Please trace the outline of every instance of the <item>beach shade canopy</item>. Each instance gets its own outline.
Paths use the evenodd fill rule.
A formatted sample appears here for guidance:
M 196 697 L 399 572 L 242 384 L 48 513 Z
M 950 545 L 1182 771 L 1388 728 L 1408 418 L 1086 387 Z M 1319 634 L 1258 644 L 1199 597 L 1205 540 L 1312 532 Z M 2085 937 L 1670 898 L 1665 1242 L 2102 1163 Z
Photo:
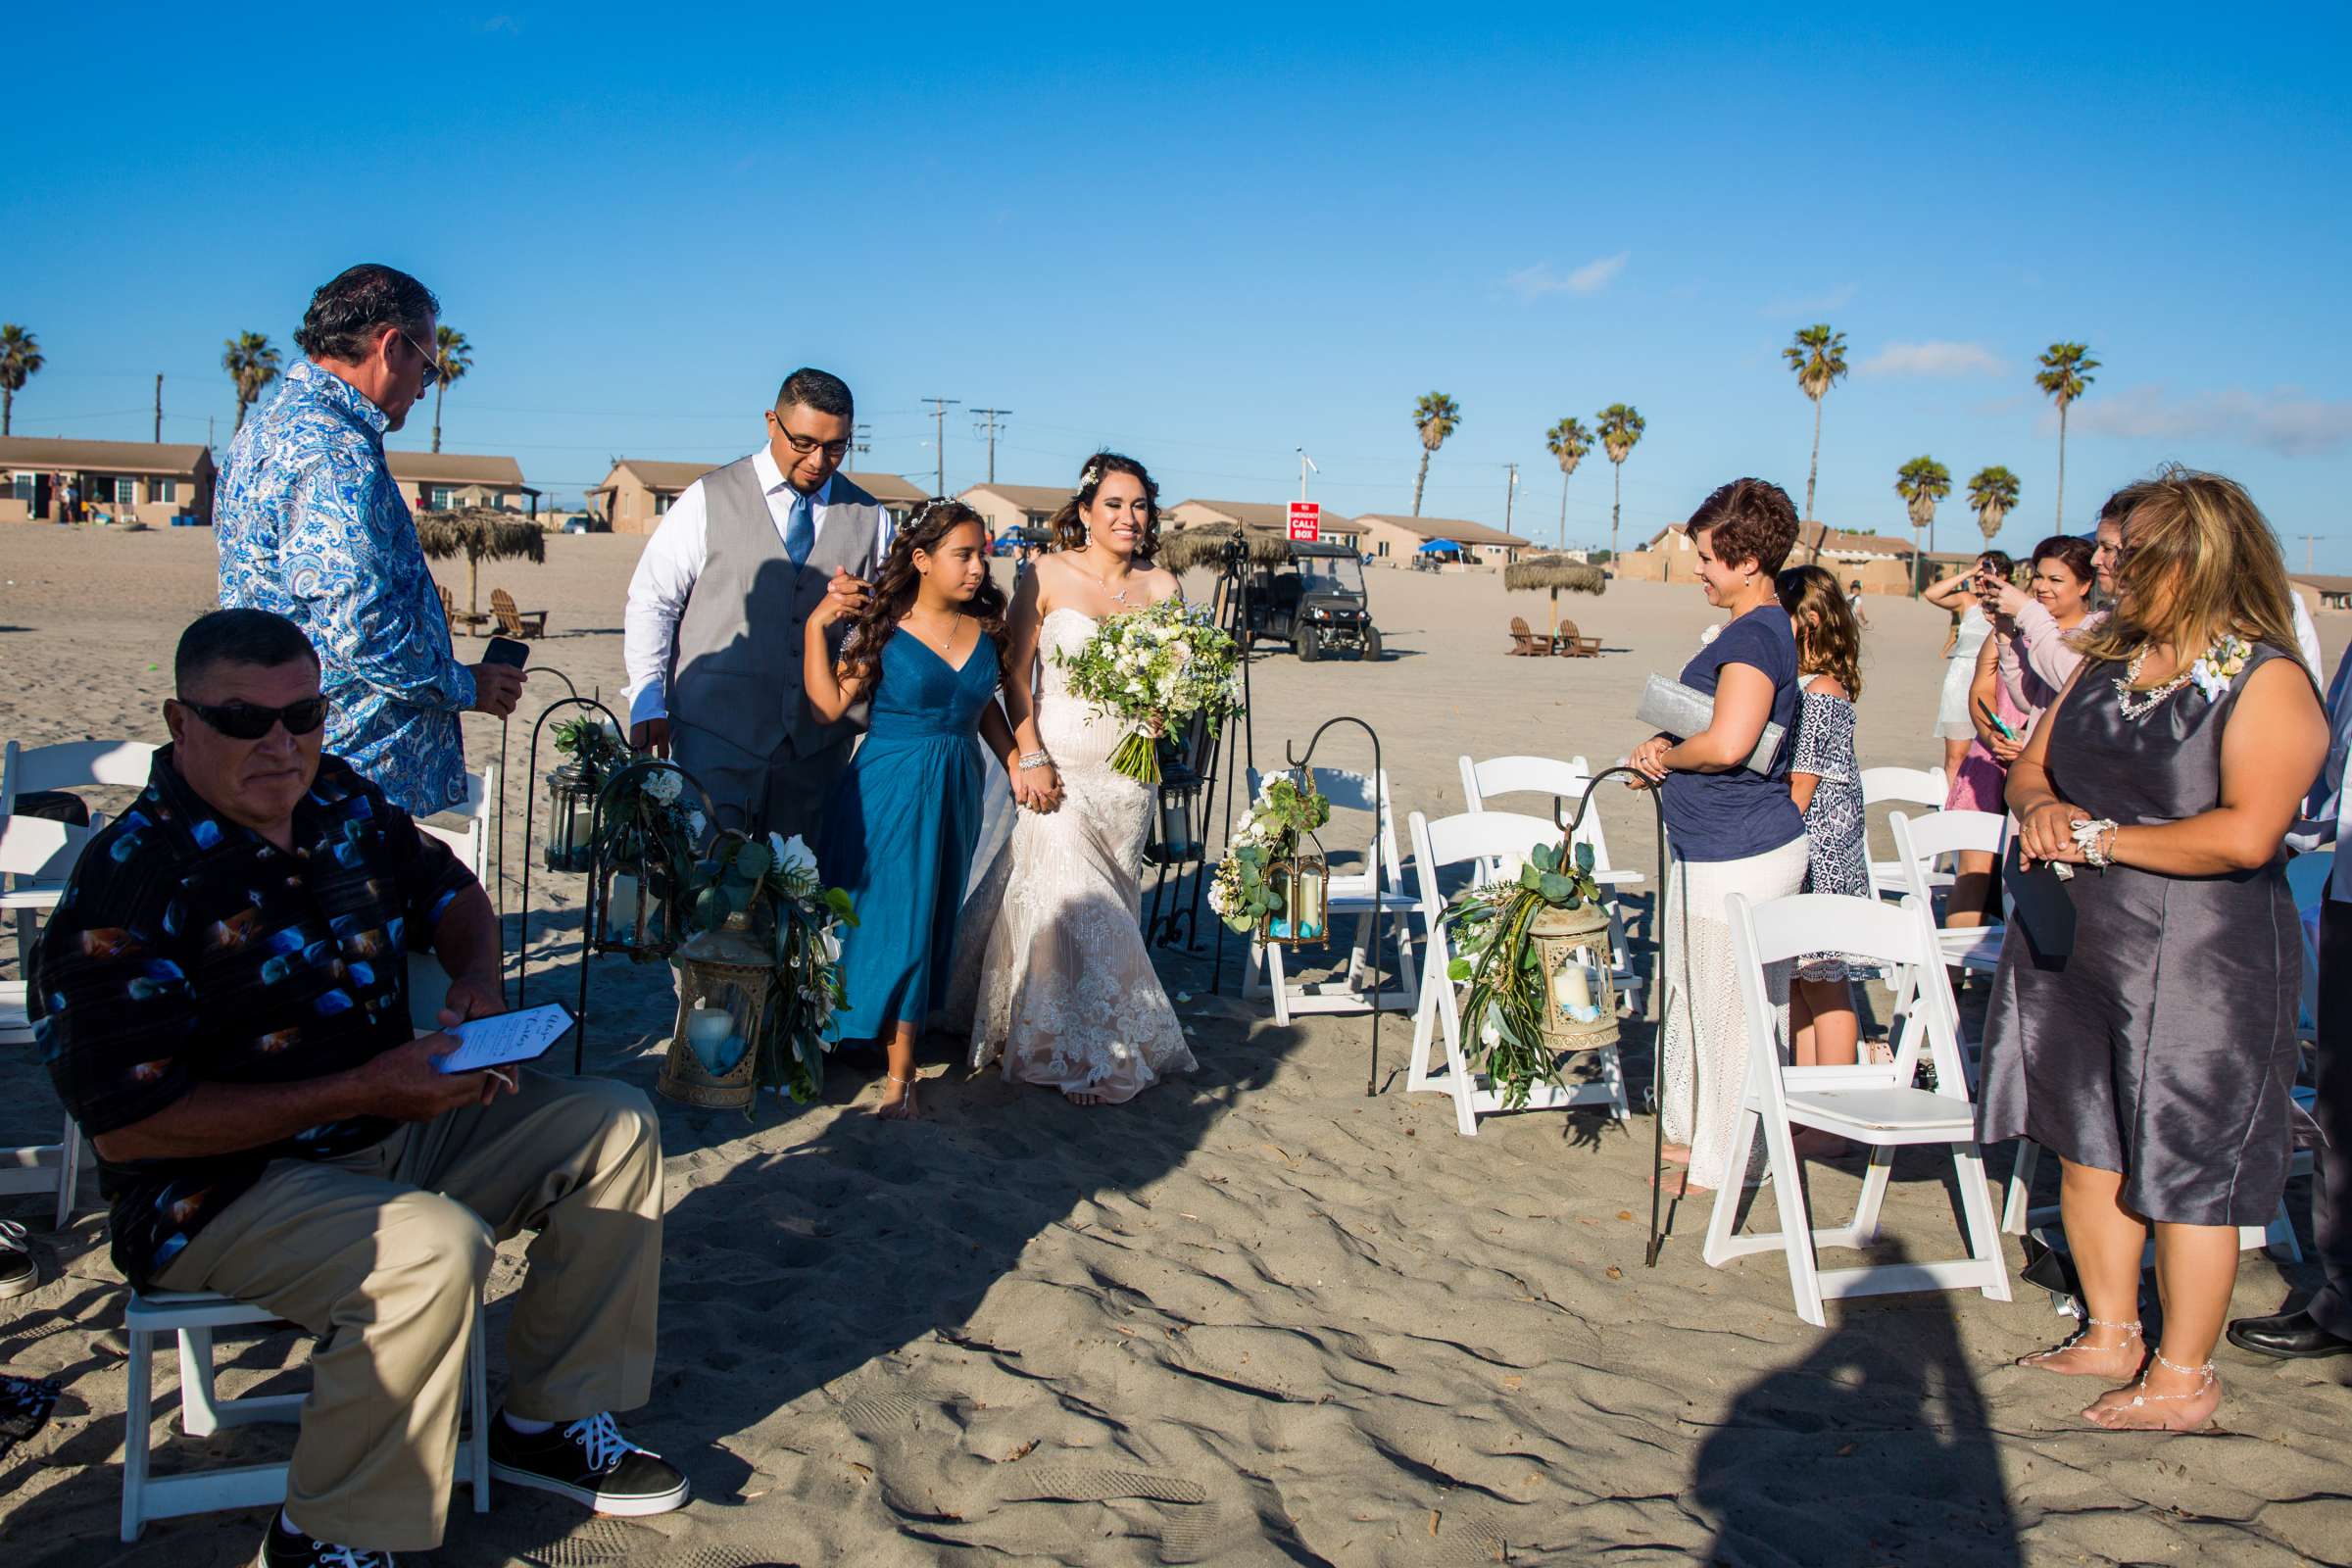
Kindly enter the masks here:
M 444 511 L 424 511 L 416 516 L 419 544 L 427 558 L 439 560 L 464 555 L 469 563 L 468 613 L 478 614 L 478 566 L 481 559 L 545 561 L 545 532 L 535 523 L 500 509 L 468 507 Z
M 1242 529 L 1235 525 L 1213 523 L 1172 530 L 1159 537 L 1156 564 L 1175 573 L 1222 564 L 1227 550 L 1238 540 L 1244 543 L 1250 564 L 1276 566 L 1290 560 L 1287 538 L 1268 529 Z
M 1605 590 L 1606 574 L 1599 566 L 1573 561 L 1557 555 L 1534 557 L 1507 564 L 1504 574 L 1505 590 L 1548 590 L 1550 603 L 1551 636 L 1556 643 L 1559 629 L 1558 597 L 1562 591 L 1600 594 Z
M 1428 554 L 1445 553 L 1461 554 L 1463 547 L 1453 541 L 1446 539 L 1433 539 L 1423 543 L 1417 550 L 1417 554 Z

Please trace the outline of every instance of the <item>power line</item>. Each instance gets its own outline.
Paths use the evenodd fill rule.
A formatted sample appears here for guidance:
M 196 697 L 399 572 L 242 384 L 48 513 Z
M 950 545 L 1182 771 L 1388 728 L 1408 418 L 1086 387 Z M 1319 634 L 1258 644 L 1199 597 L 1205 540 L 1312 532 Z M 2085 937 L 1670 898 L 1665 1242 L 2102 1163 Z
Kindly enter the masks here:
M 936 486 L 934 494 L 942 496 L 946 494 L 944 482 L 944 419 L 946 409 L 951 406 L 960 406 L 960 399 L 932 396 L 919 400 L 931 405 L 935 420 L 935 433 Z
M 1000 420 L 1010 416 L 1013 411 L 1007 409 L 980 408 L 971 410 L 975 419 L 975 436 L 984 436 L 987 443 L 987 482 L 993 484 L 996 479 L 994 461 Z

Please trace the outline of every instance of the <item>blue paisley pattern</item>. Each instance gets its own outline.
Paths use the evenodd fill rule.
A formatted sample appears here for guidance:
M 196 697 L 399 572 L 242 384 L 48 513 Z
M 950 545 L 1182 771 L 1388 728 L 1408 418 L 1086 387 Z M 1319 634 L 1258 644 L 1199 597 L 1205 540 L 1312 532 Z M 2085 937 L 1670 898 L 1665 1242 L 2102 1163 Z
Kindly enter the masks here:
M 474 880 L 443 844 L 416 831 L 412 818 L 337 759 L 323 756 L 309 795 L 295 808 L 290 854 L 217 813 L 178 776 L 169 746 L 156 757 L 147 790 L 89 843 L 32 955 L 29 979 L 36 1044 L 61 1100 L 87 1135 L 102 1136 L 158 1114 L 204 1083 L 260 1084 L 312 1080 L 355 1068 L 411 1039 L 406 950 L 428 947 L 446 909 Z M 310 1127 L 279 1144 L 227 1155 L 101 1165 L 117 1264 L 143 1288 L 274 1158 L 330 1159 L 379 1143 L 395 1123 L 356 1116 Z
M 465 761 L 459 715 L 475 700 L 473 673 L 456 661 L 440 599 L 416 534 L 414 518 L 383 458 L 384 414 L 347 382 L 303 359 L 289 368 L 278 396 L 237 432 L 215 500 L 222 607 L 255 608 L 284 615 L 302 628 L 321 659 L 323 693 L 334 702 L 323 742 L 405 809 L 420 815 L 446 810 L 466 801 Z

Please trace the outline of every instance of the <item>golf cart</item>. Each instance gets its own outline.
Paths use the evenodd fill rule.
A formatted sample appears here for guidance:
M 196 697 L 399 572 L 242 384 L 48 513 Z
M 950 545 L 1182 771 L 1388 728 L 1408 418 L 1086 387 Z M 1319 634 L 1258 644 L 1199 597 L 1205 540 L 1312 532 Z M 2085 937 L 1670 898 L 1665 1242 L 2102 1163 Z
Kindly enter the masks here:
M 1351 544 L 1335 541 L 1286 541 L 1287 561 L 1255 563 L 1249 596 L 1250 636 L 1289 643 L 1302 662 L 1312 662 L 1335 651 L 1352 651 L 1360 660 L 1377 661 L 1381 656 L 1381 639 L 1370 617 L 1360 556 Z

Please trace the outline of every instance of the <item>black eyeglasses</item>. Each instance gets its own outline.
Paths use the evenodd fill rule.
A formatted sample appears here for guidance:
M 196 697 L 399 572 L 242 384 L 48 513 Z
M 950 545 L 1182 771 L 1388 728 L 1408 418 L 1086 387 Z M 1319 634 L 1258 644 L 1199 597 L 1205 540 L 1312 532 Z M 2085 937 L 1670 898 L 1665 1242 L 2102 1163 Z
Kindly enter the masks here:
M 289 736 L 311 735 L 323 724 L 332 704 L 323 696 L 307 698 L 280 708 L 264 707 L 238 701 L 220 705 L 206 705 L 180 701 L 180 705 L 221 735 L 240 741 L 258 741 L 269 735 L 273 726 L 282 722 Z
M 424 361 L 419 386 L 419 395 L 432 387 L 442 378 L 442 368 L 438 355 L 421 347 L 403 329 L 395 328 L 396 332 Z
M 781 422 L 771 411 L 769 417 L 779 433 L 797 455 L 805 458 L 822 450 L 828 459 L 838 462 L 846 456 L 852 445 L 851 439 L 824 442 L 792 433 L 784 429 Z

